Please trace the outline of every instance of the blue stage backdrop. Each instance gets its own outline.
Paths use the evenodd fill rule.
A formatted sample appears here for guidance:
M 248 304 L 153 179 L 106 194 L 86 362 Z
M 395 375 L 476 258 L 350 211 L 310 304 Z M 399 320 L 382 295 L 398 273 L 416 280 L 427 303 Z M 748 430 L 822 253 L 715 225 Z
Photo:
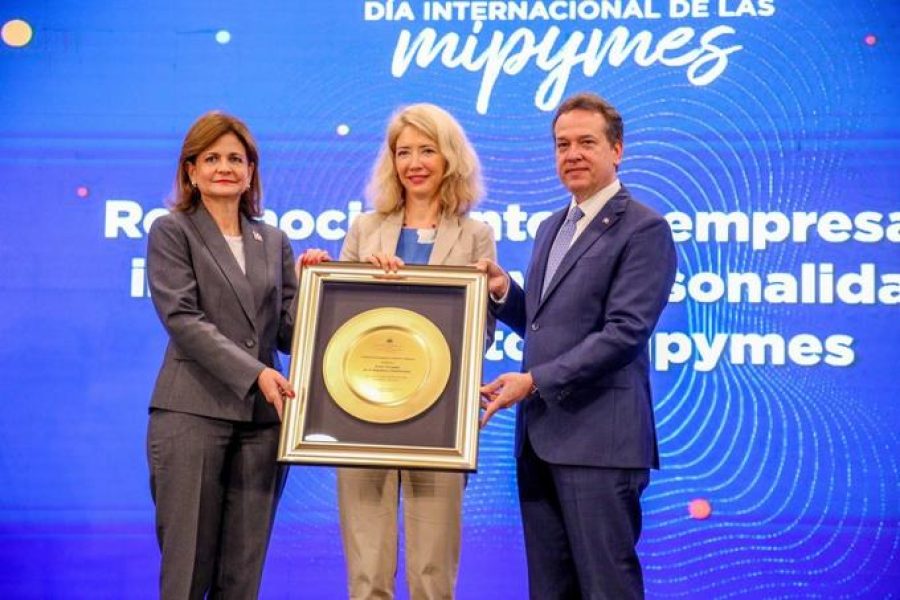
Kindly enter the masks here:
M 526 267 L 537 223 L 568 200 L 555 175 L 549 120 L 562 97 L 584 89 L 609 98 L 625 115 L 626 139 L 621 178 L 639 198 L 668 217 L 678 246 L 679 272 L 666 312 L 651 343 L 662 466 L 645 494 L 645 527 L 640 546 L 650 598 L 746 597 L 896 597 L 900 588 L 900 401 L 898 348 L 900 285 L 900 132 L 897 122 L 900 99 L 900 5 L 878 0 L 549 0 L 261 2 L 4 2 L 0 7 L 0 154 L 2 206 L 8 211 L 0 226 L 0 373 L 3 403 L 0 437 L 0 592 L 2 598 L 153 597 L 159 568 L 144 448 L 148 398 L 167 340 L 147 296 L 144 261 L 148 227 L 165 210 L 183 134 L 198 115 L 216 107 L 245 118 L 261 144 L 266 220 L 286 230 L 297 252 L 317 246 L 337 254 L 351 218 L 366 208 L 363 189 L 390 114 L 403 104 L 428 100 L 445 107 L 462 122 L 482 160 L 488 193 L 477 210 L 495 230 L 501 263 L 519 277 Z M 481 434 L 479 470 L 467 486 L 460 598 L 524 598 L 527 588 L 512 456 L 513 412 L 505 412 Z M 332 468 L 294 468 L 279 511 L 263 585 L 263 597 L 339 598 L 345 591 Z M 503 328 L 486 358 L 486 377 L 518 367 L 522 341 Z

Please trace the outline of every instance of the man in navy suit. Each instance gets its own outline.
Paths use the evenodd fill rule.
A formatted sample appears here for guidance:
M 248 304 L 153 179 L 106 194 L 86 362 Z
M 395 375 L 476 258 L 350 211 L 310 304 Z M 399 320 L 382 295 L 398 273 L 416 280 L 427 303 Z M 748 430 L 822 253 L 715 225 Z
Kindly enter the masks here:
M 497 410 L 518 404 L 515 447 L 519 494 L 525 538 L 531 599 L 606 598 L 643 598 L 643 580 L 636 548 L 642 525 L 640 498 L 649 480 L 649 468 L 658 468 L 658 453 L 649 379 L 648 340 L 668 299 L 677 266 L 670 226 L 658 213 L 634 200 L 616 174 L 623 154 L 623 120 L 614 107 L 594 94 L 579 94 L 564 101 L 555 114 L 553 129 L 558 176 L 573 196 L 569 204 L 542 223 L 537 233 L 523 290 L 495 262 L 479 261 L 489 278 L 492 312 L 525 339 L 522 372 L 507 372 L 483 387 L 483 427 Z

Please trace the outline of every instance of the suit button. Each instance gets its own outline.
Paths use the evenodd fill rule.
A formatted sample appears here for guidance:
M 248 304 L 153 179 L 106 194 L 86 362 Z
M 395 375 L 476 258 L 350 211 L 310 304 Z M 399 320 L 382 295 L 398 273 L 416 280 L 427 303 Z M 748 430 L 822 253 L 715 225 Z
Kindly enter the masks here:
M 533 322 L 531 325 L 531 330 L 533 331 L 537 331 L 540 327 L 540 326 L 537 322 Z
M 246 339 L 244 342 L 245 346 L 248 348 L 253 348 L 255 345 L 255 341 L 251 339 Z

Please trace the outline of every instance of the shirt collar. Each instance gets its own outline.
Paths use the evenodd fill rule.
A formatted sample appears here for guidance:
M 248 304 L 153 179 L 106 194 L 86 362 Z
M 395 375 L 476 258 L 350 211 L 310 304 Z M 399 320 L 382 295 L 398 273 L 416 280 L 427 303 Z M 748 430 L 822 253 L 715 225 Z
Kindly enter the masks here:
M 593 220 L 593 219 L 602 209 L 609 200 L 621 189 L 621 184 L 617 177 L 608 185 L 578 205 L 573 195 L 571 200 L 569 209 L 577 204 L 583 212 L 585 216 L 581 220 L 585 225 Z

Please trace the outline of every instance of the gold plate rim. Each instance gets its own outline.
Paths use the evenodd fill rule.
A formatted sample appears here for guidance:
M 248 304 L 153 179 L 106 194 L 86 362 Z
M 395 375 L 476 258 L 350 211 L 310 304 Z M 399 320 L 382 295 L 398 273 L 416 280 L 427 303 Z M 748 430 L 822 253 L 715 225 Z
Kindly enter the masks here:
M 422 414 L 435 403 L 447 385 L 451 369 L 451 353 L 443 333 L 430 319 L 412 310 L 396 307 L 380 307 L 362 312 L 344 322 L 333 334 L 323 355 L 323 374 L 325 386 L 333 401 L 346 413 L 365 422 L 386 424 L 403 422 Z M 389 327 L 405 331 L 423 344 L 431 368 L 424 378 L 424 384 L 414 391 L 408 399 L 398 404 L 376 404 L 356 393 L 343 375 L 345 358 L 352 341 L 379 327 Z

